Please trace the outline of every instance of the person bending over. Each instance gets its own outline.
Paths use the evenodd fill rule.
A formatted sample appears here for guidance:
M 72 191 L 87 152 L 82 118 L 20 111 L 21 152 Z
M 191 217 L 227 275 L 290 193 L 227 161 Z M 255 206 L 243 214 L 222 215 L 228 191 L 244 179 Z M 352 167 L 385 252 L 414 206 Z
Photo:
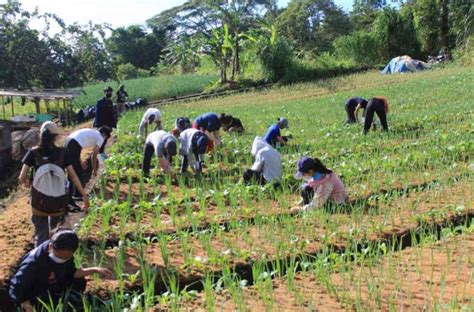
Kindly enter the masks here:
M 256 181 L 258 184 L 262 185 L 280 180 L 282 175 L 282 164 L 280 154 L 277 150 L 272 147 L 260 137 L 256 137 L 253 143 L 251 153 L 255 158 L 255 161 L 252 167 L 244 172 L 243 178 L 245 183 L 248 184 L 252 181 Z
M 171 134 L 163 130 L 159 130 L 151 133 L 147 136 L 146 141 L 144 146 L 142 170 L 145 177 L 149 176 L 151 161 L 154 152 L 156 155 L 160 166 L 163 171 L 167 173 L 172 173 L 172 159 L 177 153 L 177 141 L 175 137 Z

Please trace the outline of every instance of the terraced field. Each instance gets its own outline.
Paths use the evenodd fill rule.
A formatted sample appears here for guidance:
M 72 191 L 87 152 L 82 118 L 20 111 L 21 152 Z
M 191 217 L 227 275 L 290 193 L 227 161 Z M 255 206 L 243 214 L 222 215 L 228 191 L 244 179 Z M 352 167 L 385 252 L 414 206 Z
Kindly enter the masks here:
M 303 84 L 203 101 L 198 101 L 162 107 L 165 128 L 170 130 L 176 117 L 183 116 L 194 117 L 205 111 L 225 112 L 241 118 L 246 128 L 246 134 L 223 134 L 223 145 L 208 158 L 207 167 L 199 178 L 189 174 L 167 176 L 154 169 L 150 179 L 143 179 L 140 168 L 143 139 L 136 135 L 142 112 L 129 112 L 122 118 L 102 174 L 94 186 L 92 208 L 77 227 L 84 242 L 76 256 L 77 265 L 105 265 L 115 272 L 114 280 L 91 279 L 87 290 L 103 300 L 88 304 L 89 309 L 117 311 L 126 308 L 136 311 L 165 310 L 309 310 L 316 311 L 359 310 L 474 310 L 473 261 L 473 162 L 474 73 L 471 68 L 452 67 L 417 74 L 390 76 L 368 73 L 314 83 Z M 303 154 L 317 157 L 341 176 L 349 191 L 350 203 L 342 207 L 328 206 L 306 214 L 291 214 L 290 210 L 298 199 L 299 180 L 295 180 L 296 162 Z M 288 117 L 293 138 L 288 146 L 281 149 L 284 175 L 280 188 L 245 186 L 241 180 L 242 172 L 252 164 L 250 148 L 255 135 L 263 135 L 268 126 L 280 116 Z M 390 100 L 389 133 L 377 131 L 364 136 L 360 125 L 345 126 L 344 99 L 354 95 L 366 97 L 384 95 Z M 14 216 L 9 209 L 1 216 L 0 250 L 6 259 L 4 267 L 0 266 L 4 290 L 13 268 L 28 245 L 27 209 L 22 207 Z M 11 243 L 13 231 L 9 224 L 20 224 L 27 229 Z

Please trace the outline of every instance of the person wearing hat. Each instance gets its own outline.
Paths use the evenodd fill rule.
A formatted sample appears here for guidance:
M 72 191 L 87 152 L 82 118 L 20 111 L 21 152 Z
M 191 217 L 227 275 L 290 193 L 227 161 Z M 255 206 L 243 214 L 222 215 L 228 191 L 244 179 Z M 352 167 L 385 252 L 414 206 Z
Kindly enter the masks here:
M 24 157 L 22 161 L 23 165 L 19 177 L 19 182 L 26 187 L 32 187 L 32 180 L 28 175 L 31 167 L 36 172 L 40 166 L 46 163 L 50 163 L 55 165 L 66 171 L 70 181 L 77 189 L 83 200 L 85 210 L 89 205 L 88 197 L 84 190 L 72 164 L 68 151 L 64 148 L 56 146 L 57 139 L 61 132 L 58 126 L 54 122 L 48 121 L 42 124 L 40 131 L 40 141 L 39 146 L 29 150 Z M 36 247 L 49 238 L 50 231 L 59 225 L 63 221 L 64 215 L 67 210 L 67 201 L 65 207 L 57 211 L 47 212 L 41 211 L 32 207 L 32 215 L 31 219 L 34 226 L 34 237 Z
M 182 155 L 181 172 L 186 172 L 190 163 L 193 170 L 198 173 L 202 172 L 202 167 L 204 162 L 205 156 L 204 156 L 208 148 L 209 139 L 205 132 L 192 128 L 189 128 L 180 133 L 180 155 Z
M 118 91 L 117 90 L 116 95 L 118 114 L 121 115 L 125 110 L 125 105 L 128 94 L 125 90 L 125 86 L 122 84 L 121 86 L 120 84 Z
M 221 142 L 219 131 L 222 125 L 221 121 L 221 117 L 214 113 L 210 112 L 201 115 L 196 118 L 192 126 L 194 128 L 200 130 L 206 134 L 209 139 L 208 146 L 208 152 L 212 151 L 215 145 L 219 145 Z
M 306 181 L 301 188 L 301 197 L 300 206 L 292 208 L 292 212 L 306 211 L 318 208 L 328 202 L 336 204 L 342 204 L 346 203 L 348 199 L 348 195 L 343 183 L 339 177 L 333 172 L 324 166 L 319 159 L 304 156 L 299 159 L 297 166 L 298 168 L 296 176 L 305 180 Z
M 179 138 L 181 132 L 192 127 L 191 122 L 189 118 L 185 117 L 178 117 L 175 121 L 175 126 L 172 132 L 174 136 Z
M 66 139 L 64 146 L 68 151 L 70 161 L 75 171 L 80 178 L 80 180 L 84 182 L 84 177 L 88 169 L 92 169 L 92 175 L 97 177 L 98 167 L 98 161 L 97 157 L 99 153 L 103 153 L 107 142 L 111 135 L 111 127 L 103 126 L 98 129 L 85 128 L 77 130 L 71 133 Z M 78 198 L 77 190 L 70 182 L 70 203 L 69 205 L 71 210 L 79 210 L 74 200 Z M 88 164 L 81 156 L 83 149 L 88 149 L 92 148 L 91 168 L 88 168 Z
M 144 147 L 142 168 L 144 176 L 148 177 L 149 175 L 151 161 L 153 153 L 155 153 L 159 161 L 160 166 L 164 172 L 168 173 L 172 173 L 172 157 L 177 154 L 177 143 L 176 139 L 173 135 L 162 130 L 158 130 L 151 133 L 147 136 L 146 141 Z
M 110 128 L 116 128 L 117 122 L 117 115 L 116 110 L 113 103 L 111 99 L 113 90 L 110 86 L 105 88 L 104 89 L 104 97 L 97 101 L 95 109 L 95 117 L 93 126 L 96 128 L 99 128 L 103 126 L 106 126 Z
M 346 124 L 356 123 L 357 121 L 355 113 L 356 109 L 359 105 L 360 103 L 360 107 L 366 107 L 368 102 L 367 100 L 360 97 L 352 97 L 345 102 L 345 108 L 347 115 L 347 119 Z
M 79 239 L 76 233 L 68 229 L 59 229 L 52 236 L 50 240 L 47 240 L 26 254 L 22 259 L 17 271 L 11 280 L 9 290 L 10 297 L 18 308 L 24 311 L 43 311 L 41 301 L 47 303 L 52 302 L 56 306 L 61 300 L 64 306 L 72 306 L 78 309 L 83 308 L 83 299 L 82 294 L 85 290 L 86 286 L 86 282 L 85 277 L 90 275 L 97 274 L 102 278 L 112 279 L 112 272 L 108 269 L 99 267 L 77 268 L 74 259 L 74 254 L 79 246 Z
M 144 135 L 146 138 L 148 135 L 148 125 L 153 124 L 154 122 L 155 126 L 154 132 L 156 130 L 162 130 L 162 114 L 160 110 L 156 108 L 151 108 L 147 109 L 143 116 L 139 127 L 139 131 L 140 135 Z
M 278 122 L 269 127 L 265 136 L 265 141 L 273 147 L 277 147 L 277 143 L 281 144 L 283 145 L 287 143 L 288 139 L 287 137 L 282 136 L 280 130 L 283 129 L 288 128 L 288 120 L 284 118 L 280 117 L 279 119 L 278 117 Z
M 255 157 L 255 161 L 252 167 L 244 172 L 243 177 L 245 183 L 248 184 L 253 180 L 261 185 L 280 180 L 282 175 L 282 165 L 280 153 L 263 140 L 263 138 L 257 136 L 254 140 L 252 147 L 251 154 Z
M 360 109 L 364 109 L 365 113 L 364 126 L 364 134 L 367 134 L 371 127 L 373 122 L 374 114 L 377 114 L 381 124 L 384 131 L 388 131 L 387 115 L 388 113 L 388 101 L 385 97 L 378 96 L 371 98 L 368 102 L 364 103 L 359 103 L 355 111 L 355 115 L 356 121 L 358 118 L 358 113 Z

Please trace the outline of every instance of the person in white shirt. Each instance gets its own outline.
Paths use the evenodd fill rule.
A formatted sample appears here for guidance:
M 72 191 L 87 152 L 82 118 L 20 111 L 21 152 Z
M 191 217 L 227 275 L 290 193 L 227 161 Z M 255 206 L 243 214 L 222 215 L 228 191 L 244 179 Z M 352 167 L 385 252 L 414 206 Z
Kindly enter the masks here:
M 280 153 L 266 142 L 263 138 L 257 136 L 254 140 L 252 147 L 251 154 L 255 157 L 255 161 L 252 167 L 244 172 L 243 177 L 245 183 L 249 184 L 252 180 L 257 182 L 258 184 L 263 185 L 267 183 L 275 182 L 280 180 L 282 176 L 282 163 Z
M 160 110 L 156 108 L 151 108 L 147 109 L 143 116 L 139 127 L 139 131 L 140 135 L 144 135 L 146 137 L 148 134 L 148 126 L 153 123 L 156 125 L 155 129 L 153 130 L 162 130 L 162 114 Z
M 209 140 L 208 136 L 203 132 L 199 130 L 193 128 L 189 128 L 181 132 L 180 137 L 180 141 L 181 145 L 180 150 L 180 155 L 182 155 L 181 172 L 186 172 L 189 163 L 194 171 L 194 172 L 198 173 L 202 172 L 202 166 L 204 162 L 205 154 L 207 150 L 208 146 Z
M 108 126 L 103 126 L 98 129 L 99 130 L 87 128 L 76 130 L 67 137 L 64 146 L 68 151 L 69 158 L 74 170 L 83 184 L 85 172 L 88 168 L 87 162 L 81 159 L 81 154 L 83 149 L 92 148 L 92 174 L 97 177 L 98 164 L 97 155 L 104 150 L 106 142 L 110 138 L 112 130 Z M 71 195 L 70 205 L 75 206 L 73 198 L 79 197 L 71 181 L 69 184 L 70 197 Z
M 150 169 L 153 153 L 155 153 L 158 159 L 160 167 L 166 172 L 168 173 L 172 172 L 172 157 L 177 154 L 177 139 L 171 134 L 163 130 L 159 130 L 151 133 L 147 136 L 143 152 L 143 158 L 142 169 L 145 177 L 148 177 Z

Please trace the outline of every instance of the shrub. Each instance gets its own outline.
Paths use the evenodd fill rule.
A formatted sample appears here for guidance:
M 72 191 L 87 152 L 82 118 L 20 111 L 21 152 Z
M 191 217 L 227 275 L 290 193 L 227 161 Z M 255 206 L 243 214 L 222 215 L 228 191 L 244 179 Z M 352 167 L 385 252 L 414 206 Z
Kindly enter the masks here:
M 366 67 L 372 67 L 382 62 L 379 52 L 380 45 L 375 35 L 372 33 L 364 31 L 357 31 L 350 35 L 340 37 L 333 43 L 336 55 L 340 58 L 354 61 L 358 65 Z
M 133 64 L 129 63 L 125 64 L 122 64 L 118 65 L 117 70 L 117 78 L 122 81 L 128 79 L 142 78 L 149 77 L 150 75 L 149 71 L 139 68 L 135 67 Z
M 289 70 L 292 66 L 293 60 L 293 50 L 291 46 L 287 40 L 283 37 L 277 37 L 274 42 L 267 43 L 269 42 L 262 41 L 259 46 L 258 53 L 261 62 L 263 66 L 264 71 L 271 81 L 275 82 L 281 79 Z

